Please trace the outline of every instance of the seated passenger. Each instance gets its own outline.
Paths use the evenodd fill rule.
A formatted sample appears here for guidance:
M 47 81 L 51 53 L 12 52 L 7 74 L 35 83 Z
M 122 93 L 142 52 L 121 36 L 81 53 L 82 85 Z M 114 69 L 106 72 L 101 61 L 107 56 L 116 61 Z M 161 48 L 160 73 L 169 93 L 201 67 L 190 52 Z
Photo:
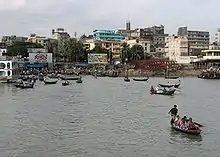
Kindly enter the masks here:
M 175 118 L 174 122 L 177 127 L 178 125 L 178 123 L 180 119 L 180 116 L 178 114 Z
M 188 129 L 191 130 L 198 130 L 198 128 L 192 120 L 192 118 L 189 118 L 189 122 Z

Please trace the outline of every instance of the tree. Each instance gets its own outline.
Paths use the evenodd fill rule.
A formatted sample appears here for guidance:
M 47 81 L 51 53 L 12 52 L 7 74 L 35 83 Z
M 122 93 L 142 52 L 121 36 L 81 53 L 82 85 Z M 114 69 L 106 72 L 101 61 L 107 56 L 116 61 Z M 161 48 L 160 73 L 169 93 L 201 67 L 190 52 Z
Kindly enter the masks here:
M 140 45 L 135 45 L 131 47 L 131 52 L 132 58 L 131 56 L 132 60 L 143 60 L 144 58 L 144 48 Z
M 84 46 L 83 43 L 74 38 L 71 38 L 69 39 L 64 42 L 64 47 L 63 45 L 64 50 L 63 52 L 63 56 L 67 61 L 72 62 L 81 62 L 87 60 L 87 54 L 85 48 L 84 50 Z
M 123 64 L 124 64 L 126 60 L 126 58 L 128 62 L 132 60 L 131 50 L 128 44 L 127 43 L 123 43 L 122 46 L 120 53 L 120 57 Z
M 14 43 L 10 46 L 7 48 L 7 55 L 10 56 L 14 56 L 21 55 L 23 57 L 28 57 L 28 50 L 26 49 L 31 48 L 43 48 L 43 46 L 39 44 L 35 43 L 27 42 L 16 42 Z

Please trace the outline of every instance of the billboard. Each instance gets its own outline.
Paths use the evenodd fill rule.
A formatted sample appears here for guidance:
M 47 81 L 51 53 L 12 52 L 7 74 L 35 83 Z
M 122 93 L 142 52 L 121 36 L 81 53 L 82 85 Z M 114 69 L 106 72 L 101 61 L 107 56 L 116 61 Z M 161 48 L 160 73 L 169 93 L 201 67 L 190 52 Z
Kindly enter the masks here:
M 52 53 L 29 53 L 29 62 L 34 63 L 52 63 Z
M 107 54 L 92 54 L 94 53 L 90 54 L 92 53 L 88 54 L 88 64 L 107 64 L 108 63 Z

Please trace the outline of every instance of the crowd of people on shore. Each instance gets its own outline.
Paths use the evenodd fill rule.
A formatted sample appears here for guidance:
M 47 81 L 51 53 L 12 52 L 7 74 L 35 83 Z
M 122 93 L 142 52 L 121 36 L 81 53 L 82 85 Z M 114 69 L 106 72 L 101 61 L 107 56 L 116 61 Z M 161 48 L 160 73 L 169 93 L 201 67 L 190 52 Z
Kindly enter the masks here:
M 173 105 L 175 106 L 169 111 L 169 115 L 170 113 L 172 117 L 171 121 L 171 125 L 173 125 L 178 128 L 184 130 L 197 130 L 200 128 L 194 123 L 196 122 L 193 122 L 192 118 L 189 118 L 189 119 L 185 116 L 181 118 L 178 114 L 177 116 L 178 112 L 177 105 Z

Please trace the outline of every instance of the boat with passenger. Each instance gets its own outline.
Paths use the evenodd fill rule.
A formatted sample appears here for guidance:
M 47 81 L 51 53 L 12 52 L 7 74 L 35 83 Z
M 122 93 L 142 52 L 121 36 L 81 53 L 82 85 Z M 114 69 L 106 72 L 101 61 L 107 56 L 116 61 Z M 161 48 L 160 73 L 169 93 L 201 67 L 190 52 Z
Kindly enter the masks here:
M 194 122 L 193 122 L 192 118 L 187 119 L 187 117 L 185 116 L 182 118 L 181 119 L 179 115 L 175 116 L 177 117 L 172 117 L 171 122 L 170 120 L 171 128 L 175 130 L 186 134 L 195 135 L 200 135 L 201 131 L 201 129 L 199 127 L 198 123 Z
M 159 86 L 158 86 L 154 89 L 153 85 L 152 87 L 151 85 L 151 91 L 150 89 L 151 94 L 164 95 L 169 95 L 170 96 L 174 94 L 176 90 L 177 89 L 170 89 L 172 88 L 165 89 L 167 88 L 162 88 Z

